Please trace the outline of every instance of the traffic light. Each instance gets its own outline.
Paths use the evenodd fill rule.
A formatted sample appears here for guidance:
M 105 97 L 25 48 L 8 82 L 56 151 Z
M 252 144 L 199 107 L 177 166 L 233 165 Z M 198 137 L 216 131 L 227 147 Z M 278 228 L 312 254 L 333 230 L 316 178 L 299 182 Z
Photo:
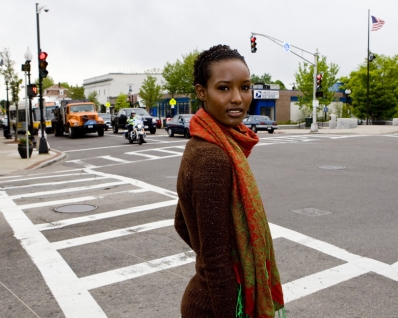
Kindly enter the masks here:
M 28 94 L 29 98 L 33 98 L 33 97 L 37 96 L 38 92 L 38 88 L 37 88 L 36 84 L 28 84 L 27 87 L 27 96 Z
M 251 51 L 252 53 L 256 53 L 257 49 L 256 47 L 257 45 L 256 41 L 256 37 L 251 36 Z
M 42 78 L 46 78 L 48 73 L 48 72 L 46 69 L 48 64 L 46 60 L 46 59 L 48 55 L 46 52 L 40 52 L 39 57 L 39 77 Z
M 319 97 L 323 97 L 322 86 L 322 80 L 323 76 L 320 72 L 318 75 L 317 73 L 316 82 L 316 95 L 317 99 Z

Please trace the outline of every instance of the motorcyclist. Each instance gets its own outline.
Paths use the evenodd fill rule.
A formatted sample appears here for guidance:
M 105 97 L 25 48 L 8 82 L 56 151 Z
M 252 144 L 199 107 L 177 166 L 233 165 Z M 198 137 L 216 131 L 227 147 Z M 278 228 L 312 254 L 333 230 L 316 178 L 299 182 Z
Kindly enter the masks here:
M 133 110 L 130 116 L 131 117 L 127 119 L 128 130 L 129 131 L 125 133 L 125 138 L 127 138 L 129 132 L 130 133 L 132 129 L 133 131 L 134 124 L 135 126 L 135 122 L 137 119 L 136 112 Z

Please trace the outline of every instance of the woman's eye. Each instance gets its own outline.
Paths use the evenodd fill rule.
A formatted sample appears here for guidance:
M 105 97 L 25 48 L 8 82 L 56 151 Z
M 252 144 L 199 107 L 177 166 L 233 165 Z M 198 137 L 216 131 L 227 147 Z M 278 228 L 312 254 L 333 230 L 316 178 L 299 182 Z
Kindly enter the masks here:
M 226 86 L 221 86 L 217 89 L 224 91 L 228 90 L 228 87 Z
M 250 86 L 242 86 L 242 90 L 250 90 Z

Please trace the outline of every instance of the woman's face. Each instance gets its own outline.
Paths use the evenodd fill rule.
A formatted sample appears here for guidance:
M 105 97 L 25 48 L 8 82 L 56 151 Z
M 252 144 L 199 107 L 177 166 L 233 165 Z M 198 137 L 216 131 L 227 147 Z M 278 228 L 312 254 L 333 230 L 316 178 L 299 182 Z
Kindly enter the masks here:
M 230 127 L 238 126 L 246 115 L 248 109 L 252 100 L 251 84 L 250 79 L 250 73 L 246 65 L 243 61 L 236 59 L 214 62 L 210 67 L 211 76 L 208 81 L 206 88 L 198 84 L 196 86 L 196 92 L 198 96 L 204 103 L 204 109 L 214 117 L 219 122 L 225 126 Z

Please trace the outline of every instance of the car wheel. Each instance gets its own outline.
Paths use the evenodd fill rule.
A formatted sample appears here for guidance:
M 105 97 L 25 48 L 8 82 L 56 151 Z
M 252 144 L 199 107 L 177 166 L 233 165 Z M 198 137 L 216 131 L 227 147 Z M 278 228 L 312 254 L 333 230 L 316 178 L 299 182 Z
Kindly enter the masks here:
M 188 129 L 185 129 L 184 133 L 184 137 L 188 139 L 192 137 L 191 136 Z
M 151 129 L 150 132 L 150 134 L 155 134 L 156 133 L 156 129 Z
M 69 127 L 69 138 L 73 139 L 77 137 L 77 133 L 75 129 L 71 127 Z
M 270 134 L 273 134 L 274 133 L 274 129 L 272 129 L 268 130 L 269 135 Z
M 254 133 L 257 133 L 257 129 L 255 125 L 253 125 L 252 124 L 251 129 Z
M 169 137 L 173 137 L 174 135 L 174 134 L 170 128 L 167 130 L 167 132 Z
M 113 126 L 113 133 L 116 134 L 118 133 L 118 128 L 115 126 Z
M 100 137 L 104 136 L 104 129 L 103 128 L 99 128 L 98 131 L 98 136 Z

